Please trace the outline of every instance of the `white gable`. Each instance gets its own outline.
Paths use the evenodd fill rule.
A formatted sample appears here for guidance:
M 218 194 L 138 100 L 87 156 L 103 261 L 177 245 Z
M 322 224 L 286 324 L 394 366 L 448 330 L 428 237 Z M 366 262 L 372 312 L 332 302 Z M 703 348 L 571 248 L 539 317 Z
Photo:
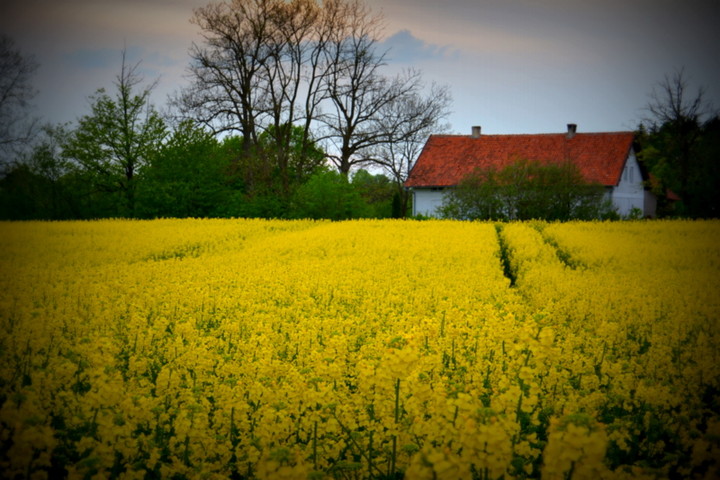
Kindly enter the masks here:
M 644 215 L 651 215 L 655 212 L 645 212 L 645 194 L 642 175 L 637 159 L 633 150 L 631 149 L 622 172 L 620 180 L 617 186 L 612 189 L 611 197 L 613 204 L 617 209 L 617 213 L 622 216 L 627 216 L 635 208 L 639 209 Z

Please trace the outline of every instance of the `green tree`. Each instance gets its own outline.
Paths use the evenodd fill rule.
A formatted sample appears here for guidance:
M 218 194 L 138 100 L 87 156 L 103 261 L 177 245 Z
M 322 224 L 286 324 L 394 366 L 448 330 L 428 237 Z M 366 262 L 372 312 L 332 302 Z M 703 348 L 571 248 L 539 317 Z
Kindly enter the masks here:
M 281 181 L 288 182 L 282 187 L 290 189 L 308 180 L 318 169 L 324 165 L 326 154 L 317 144 L 312 136 L 308 136 L 307 132 L 301 126 L 284 124 L 278 127 L 272 125 L 258 137 L 258 150 L 256 156 L 265 158 L 269 157 L 273 159 L 264 163 L 272 165 L 278 174 L 281 170 L 277 165 L 275 158 L 281 155 L 285 156 L 285 170 L 288 177 L 284 179 L 280 176 Z M 285 147 L 278 144 L 277 137 L 289 135 L 289 142 Z M 280 134 L 275 130 L 289 130 L 289 132 Z M 279 175 L 274 176 L 277 180 Z
M 73 166 L 62 156 L 62 145 L 67 137 L 67 132 L 63 126 L 46 125 L 40 128 L 30 151 L 21 156 L 0 180 L 0 218 L 15 219 L 66 219 L 81 217 L 80 205 L 82 188 L 72 182 L 74 171 Z
M 317 172 L 304 184 L 297 189 L 293 199 L 291 216 L 298 218 L 304 218 L 342 220 L 369 216 L 370 210 L 358 192 L 349 181 L 346 176 L 328 169 L 324 169 Z
M 292 126 L 291 142 L 287 149 L 283 148 L 287 157 L 287 177 L 282 177 L 275 158 L 278 153 L 278 147 L 273 134 L 274 126 L 259 136 L 250 155 L 245 146 L 246 138 L 234 136 L 225 138 L 220 147 L 226 157 L 231 159 L 229 170 L 230 180 L 234 186 L 233 198 L 227 205 L 224 215 L 231 216 L 277 218 L 288 217 L 294 192 L 316 172 L 322 170 L 325 157 L 325 153 L 312 138 L 307 139 L 301 126 Z
M 545 164 L 519 159 L 500 169 L 489 168 L 477 169 L 462 180 L 457 187 L 449 191 L 441 210 L 442 215 L 449 218 L 500 220 L 525 220 L 534 219 L 559 220 L 600 218 L 610 212 L 609 206 L 603 201 L 604 187 L 587 182 L 572 161 L 553 164 Z
M 699 168 L 695 169 L 690 181 L 695 188 L 694 197 L 695 201 L 693 210 L 696 216 L 706 218 L 716 218 L 720 217 L 720 174 L 720 136 L 720 117 L 716 115 L 704 123 L 698 145 L 698 155 L 700 162 Z
M 9 220 L 48 219 L 48 213 L 44 208 L 46 193 L 49 188 L 49 180 L 35 172 L 26 164 L 20 163 L 7 170 L 0 180 L 0 219 Z
M 441 217 L 468 220 L 480 219 L 485 220 L 493 220 L 506 219 L 507 215 L 503 211 L 497 170 L 491 169 L 477 169 L 462 179 L 456 187 L 448 192 L 440 209 Z
M 638 159 L 654 178 L 650 186 L 658 197 L 658 214 L 697 217 L 718 216 L 718 205 L 714 198 L 716 188 L 708 185 L 717 185 L 720 180 L 713 151 L 717 152 L 716 117 L 704 97 L 704 92 L 701 87 L 693 95 L 689 90 L 689 80 L 681 68 L 671 76 L 667 76 L 653 89 L 647 109 L 650 116 L 640 127 L 637 137 L 638 147 Z M 681 198 L 677 203 L 669 200 L 670 191 Z
M 395 217 L 393 210 L 393 201 L 397 195 L 396 189 L 394 183 L 386 176 L 382 174 L 372 174 L 365 169 L 361 169 L 352 174 L 352 186 L 358 193 L 366 204 L 368 209 L 368 216 L 375 218 L 382 218 Z
M 137 214 L 143 217 L 202 217 L 217 216 L 224 208 L 230 197 L 230 178 L 228 172 L 230 161 L 228 157 L 222 154 L 217 141 L 209 132 L 197 127 L 192 122 L 186 121 L 181 123 L 166 142 L 162 145 L 149 157 L 149 161 L 140 174 L 137 192 Z
M 135 213 L 137 175 L 167 135 L 164 121 L 150 103 L 150 96 L 153 86 L 137 89 L 142 81 L 137 73 L 138 63 L 131 67 L 126 64 L 125 52 L 123 52 L 121 70 L 115 81 L 116 93 L 113 98 L 101 88 L 92 97 L 92 113 L 80 118 L 77 128 L 72 132 L 64 150 L 66 156 L 77 163 L 84 173 L 93 193 L 106 194 L 110 204 L 115 206 L 112 215 L 133 217 Z

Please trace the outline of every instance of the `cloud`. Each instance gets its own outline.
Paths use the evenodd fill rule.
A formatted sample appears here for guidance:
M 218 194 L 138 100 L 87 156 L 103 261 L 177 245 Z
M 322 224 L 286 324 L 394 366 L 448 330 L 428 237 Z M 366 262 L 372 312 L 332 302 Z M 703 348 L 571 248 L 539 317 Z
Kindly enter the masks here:
M 401 30 L 384 40 L 381 44 L 382 47 L 388 50 L 387 59 L 394 63 L 414 63 L 446 57 L 452 53 L 451 48 L 428 43 L 416 37 L 408 30 Z
M 78 49 L 66 54 L 64 58 L 68 65 L 75 68 L 90 69 L 120 68 L 122 60 L 122 50 L 115 48 L 100 48 L 98 49 Z M 125 48 L 126 56 L 126 64 L 131 65 L 138 63 L 142 66 L 167 67 L 172 67 L 178 65 L 178 60 L 168 55 L 155 51 L 149 51 L 143 47 L 135 46 L 131 46 Z
M 66 54 L 65 59 L 69 66 L 76 68 L 87 69 L 102 69 L 114 66 L 120 64 L 121 58 L 119 49 L 103 48 L 98 49 L 78 49 Z

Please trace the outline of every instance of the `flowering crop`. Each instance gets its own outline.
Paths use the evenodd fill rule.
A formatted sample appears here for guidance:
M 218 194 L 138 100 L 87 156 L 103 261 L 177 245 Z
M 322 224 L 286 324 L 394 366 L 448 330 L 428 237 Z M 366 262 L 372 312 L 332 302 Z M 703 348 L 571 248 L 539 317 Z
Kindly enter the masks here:
M 718 345 L 720 251 L 718 222 L 508 223 L 369 221 L 337 222 L 242 220 L 107 221 L 0 223 L 0 472 L 11 478 L 461 478 L 616 478 L 717 477 L 720 473 L 720 357 Z

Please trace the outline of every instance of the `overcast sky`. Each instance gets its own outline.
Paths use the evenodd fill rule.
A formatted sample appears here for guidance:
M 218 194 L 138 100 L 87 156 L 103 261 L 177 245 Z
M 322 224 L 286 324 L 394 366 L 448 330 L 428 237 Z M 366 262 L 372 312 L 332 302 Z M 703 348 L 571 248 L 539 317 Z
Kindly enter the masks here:
M 720 108 L 720 14 L 720 2 L 712 0 L 366 0 L 375 10 L 383 13 L 386 24 L 384 46 L 391 49 L 388 57 L 391 71 L 412 67 L 421 70 L 426 80 L 449 85 L 454 99 L 450 122 L 454 133 L 470 134 L 471 125 L 481 125 L 484 133 L 539 133 L 564 131 L 567 123 L 578 123 L 578 132 L 634 130 L 644 113 L 650 91 L 666 75 L 683 66 L 693 91 L 703 85 L 707 99 Z M 148 82 L 159 79 L 152 101 L 162 111 L 168 94 L 182 87 L 191 42 L 199 40 L 197 27 L 189 22 L 195 7 L 206 5 L 207 0 L 0 0 L 0 32 L 11 35 L 25 55 L 33 55 L 40 66 L 34 82 L 39 92 L 35 100 L 38 115 L 52 123 L 72 121 L 89 112 L 89 97 L 101 86 L 111 90 L 120 66 L 122 49 L 126 47 L 130 62 L 141 61 L 142 73 Z

